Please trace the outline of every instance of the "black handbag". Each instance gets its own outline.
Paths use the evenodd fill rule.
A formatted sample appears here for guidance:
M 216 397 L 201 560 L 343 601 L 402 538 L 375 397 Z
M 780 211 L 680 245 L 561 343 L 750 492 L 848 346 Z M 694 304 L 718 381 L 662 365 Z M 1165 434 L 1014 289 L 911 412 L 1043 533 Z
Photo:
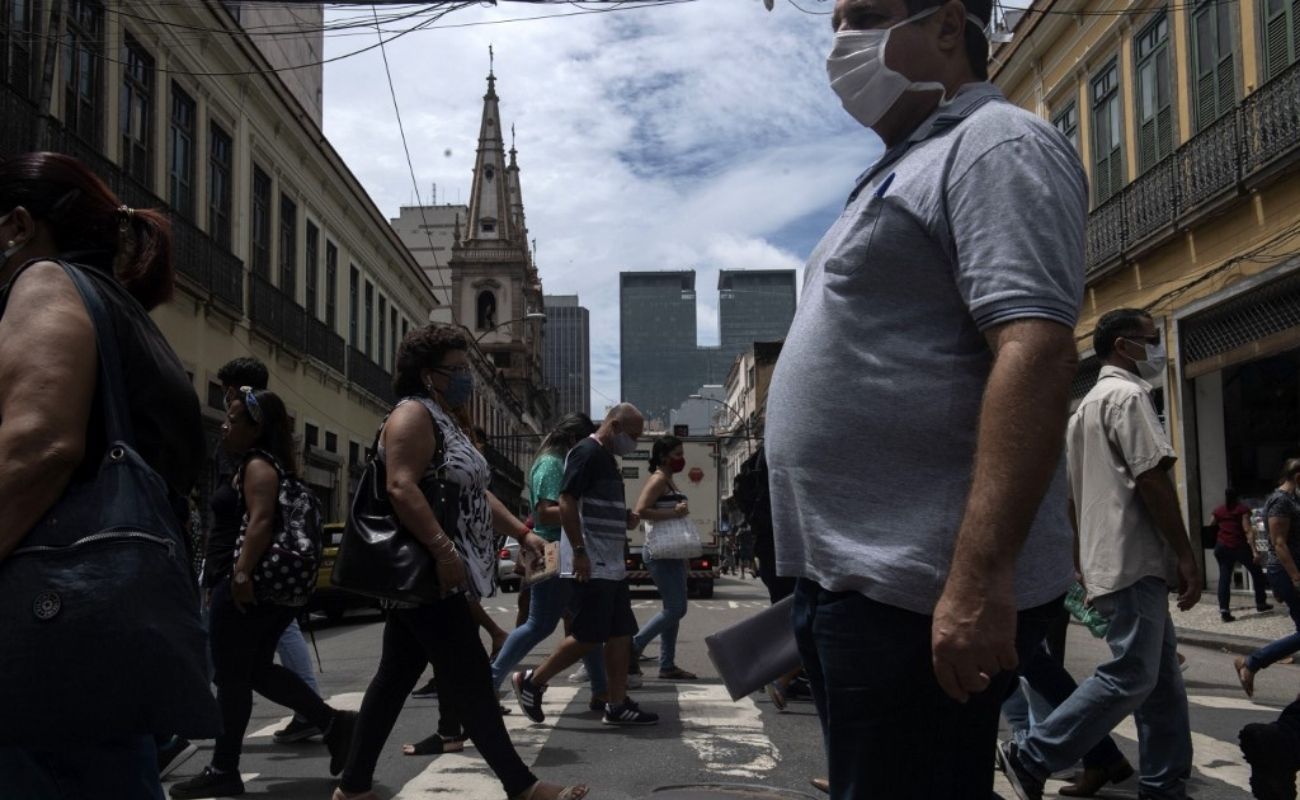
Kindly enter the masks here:
M 441 598 L 434 559 L 426 547 L 402 525 L 393 508 L 386 489 L 386 465 L 379 456 L 377 435 L 373 454 L 361 477 L 351 508 L 331 577 L 333 586 L 355 593 L 384 600 L 420 605 L 436 602 Z M 445 533 L 454 540 L 458 537 L 460 506 L 460 486 L 443 478 L 440 469 L 420 480 L 420 488 Z M 444 459 L 443 434 L 438 430 L 439 445 L 433 462 L 442 466 Z
M 70 741 L 103 740 L 137 734 L 176 734 L 189 738 L 213 738 L 222 727 L 210 685 L 206 638 L 181 526 L 170 503 L 166 482 L 137 453 L 126 400 L 122 363 L 112 321 L 95 285 L 75 266 L 61 264 L 80 293 L 95 330 L 99 358 L 97 396 L 102 409 L 107 446 L 94 474 L 71 483 L 58 501 L 0 564 L 0 735 L 2 745 L 67 747 Z

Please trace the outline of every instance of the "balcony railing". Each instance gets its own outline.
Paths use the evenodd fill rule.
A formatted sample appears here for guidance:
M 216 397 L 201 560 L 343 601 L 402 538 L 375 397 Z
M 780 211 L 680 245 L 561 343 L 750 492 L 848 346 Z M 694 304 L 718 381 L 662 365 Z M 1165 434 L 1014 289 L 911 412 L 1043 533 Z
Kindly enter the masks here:
M 307 353 L 341 374 L 346 371 L 346 344 L 342 337 L 335 333 L 324 323 L 308 314 L 306 321 L 307 347 Z
M 382 402 L 389 404 L 395 402 L 392 386 L 392 379 L 388 372 L 355 348 L 347 347 L 347 371 L 350 381 Z
M 1087 224 L 1087 273 L 1090 278 L 1159 238 L 1159 233 L 1176 231 L 1198 213 L 1215 206 L 1220 201 L 1243 194 L 1256 179 L 1300 155 L 1300 63 L 1295 64 L 1246 99 L 1233 110 L 1196 135 L 1115 196 L 1092 211 Z
M 253 274 L 251 278 L 250 309 L 250 320 L 254 329 L 266 334 L 275 341 L 300 353 L 307 353 L 306 311 L 289 297 L 262 277 Z

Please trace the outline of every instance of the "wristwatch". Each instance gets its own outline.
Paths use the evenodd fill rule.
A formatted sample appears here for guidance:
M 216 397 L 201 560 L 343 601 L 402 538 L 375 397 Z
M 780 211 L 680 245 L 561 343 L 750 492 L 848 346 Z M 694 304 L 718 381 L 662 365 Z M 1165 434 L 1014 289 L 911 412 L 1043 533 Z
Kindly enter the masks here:
M 241 586 L 249 582 L 249 575 L 244 572 L 235 572 L 233 578 L 234 583 Z

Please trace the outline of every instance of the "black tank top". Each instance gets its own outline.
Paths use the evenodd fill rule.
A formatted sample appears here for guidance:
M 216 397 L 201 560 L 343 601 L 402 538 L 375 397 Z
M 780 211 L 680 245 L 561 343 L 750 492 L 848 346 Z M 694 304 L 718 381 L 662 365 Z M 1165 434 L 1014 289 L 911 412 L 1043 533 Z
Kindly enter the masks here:
M 167 482 L 178 521 L 184 523 L 188 517 L 185 500 L 198 479 L 205 457 L 206 445 L 202 430 L 199 401 L 188 376 L 177 355 L 142 305 L 114 278 L 106 255 L 90 253 L 69 253 L 63 258 L 81 267 L 97 286 L 113 323 L 121 359 L 136 448 L 143 459 Z M 88 424 L 85 455 L 77 477 L 93 474 L 107 447 L 100 392 L 97 386 Z M 11 284 L 0 289 L 0 309 L 5 304 Z

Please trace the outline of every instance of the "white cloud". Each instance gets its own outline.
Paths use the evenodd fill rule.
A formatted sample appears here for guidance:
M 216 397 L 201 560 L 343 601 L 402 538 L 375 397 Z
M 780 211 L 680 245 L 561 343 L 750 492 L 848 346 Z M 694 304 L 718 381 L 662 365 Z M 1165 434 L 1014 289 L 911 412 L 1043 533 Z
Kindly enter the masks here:
M 701 0 L 695 3 L 642 10 L 417 32 L 387 46 L 421 195 L 428 201 L 431 183 L 438 183 L 440 202 L 467 201 L 485 86 L 488 44 L 494 44 L 503 122 L 516 124 L 525 204 L 547 293 L 578 293 L 592 314 L 593 380 L 599 392 L 616 399 L 618 392 L 618 271 L 632 269 L 697 269 L 701 341 L 716 342 L 716 275 L 719 268 L 798 268 L 818 228 L 829 224 L 856 176 L 878 152 L 878 141 L 846 118 L 826 84 L 823 62 L 832 38 L 827 17 L 804 15 L 785 3 L 769 14 L 754 0 Z M 414 199 L 378 50 L 327 66 L 325 100 L 326 132 L 386 215 Z M 469 8 L 446 17 L 444 25 L 514 19 L 540 13 L 520 4 L 503 3 L 497 8 Z M 369 44 L 363 36 L 327 40 L 327 57 Z M 830 3 L 806 0 L 807 7 L 826 10 Z M 592 406 L 601 409 L 607 402 L 597 394 Z

